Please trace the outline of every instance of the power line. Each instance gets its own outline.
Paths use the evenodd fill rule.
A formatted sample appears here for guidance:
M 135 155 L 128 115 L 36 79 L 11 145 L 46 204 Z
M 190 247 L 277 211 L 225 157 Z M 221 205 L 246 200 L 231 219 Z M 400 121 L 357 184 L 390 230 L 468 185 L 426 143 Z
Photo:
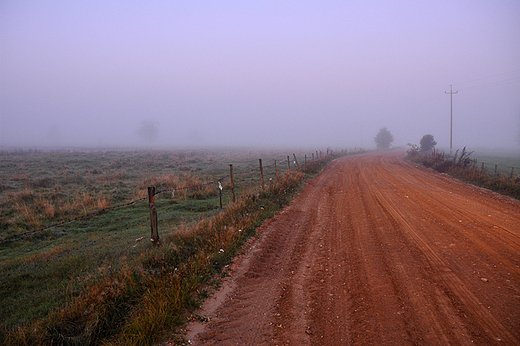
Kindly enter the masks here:
M 480 84 L 463 88 L 465 90 L 482 87 L 492 86 L 496 86 L 520 82 L 520 77 L 516 77 L 512 78 L 498 81 L 491 82 L 483 84 Z
M 520 69 L 515 69 L 517 70 L 514 70 L 497 74 L 485 77 L 483 77 L 467 81 L 463 82 L 461 82 L 461 84 L 470 83 L 477 81 L 483 80 L 486 79 L 493 78 L 499 76 L 501 76 L 514 73 L 516 72 L 520 72 Z
M 513 70 L 488 76 L 474 79 L 462 82 L 456 85 L 462 85 L 464 90 L 482 87 L 496 86 L 513 83 L 520 82 L 520 76 L 509 78 L 502 79 L 507 75 L 512 75 L 520 71 L 520 69 Z M 497 79 L 497 77 L 503 77 L 496 80 L 490 80 L 494 78 Z M 479 82 L 475 85 L 470 85 L 476 82 Z M 469 85 L 465 88 L 464 85 Z

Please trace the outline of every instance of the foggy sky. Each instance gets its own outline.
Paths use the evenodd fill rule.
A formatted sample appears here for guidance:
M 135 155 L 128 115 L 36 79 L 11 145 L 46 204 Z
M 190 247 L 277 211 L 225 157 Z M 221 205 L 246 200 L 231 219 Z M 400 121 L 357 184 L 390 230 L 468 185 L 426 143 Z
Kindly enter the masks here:
M 457 93 L 453 95 L 453 146 L 520 148 L 520 2 L 516 0 L 462 1 L 273 1 L 51 1 L 1 0 L 0 5 L 0 146 L 213 146 L 374 147 L 373 139 L 381 127 L 386 126 L 395 138 L 394 146 L 418 142 L 424 134 L 433 134 L 440 147 L 449 148 L 450 84 Z M 158 131 L 155 142 L 138 135 L 142 122 L 155 124 Z

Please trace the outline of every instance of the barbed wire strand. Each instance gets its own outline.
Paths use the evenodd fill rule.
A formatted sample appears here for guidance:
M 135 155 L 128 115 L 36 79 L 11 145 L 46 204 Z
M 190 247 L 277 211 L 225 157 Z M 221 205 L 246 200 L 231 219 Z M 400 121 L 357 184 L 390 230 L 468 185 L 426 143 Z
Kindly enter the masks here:
M 143 220 L 121 229 L 110 233 L 102 237 L 86 243 L 69 250 L 62 253 L 46 259 L 40 261 L 19 269 L 13 272 L 0 277 L 0 280 L 13 276 L 26 271 L 33 268 L 58 259 L 65 256 L 73 253 L 93 245 L 101 241 L 131 228 L 135 227 L 148 221 L 149 220 Z
M 6 237 L 0 240 L 0 244 L 7 241 L 11 241 L 17 238 L 22 238 L 30 235 L 48 230 L 52 228 L 55 228 L 63 226 L 76 221 L 80 221 L 89 218 L 102 214 L 106 212 L 114 210 L 118 208 L 125 207 L 132 205 L 140 201 L 146 200 L 149 197 L 144 197 L 130 202 L 110 207 L 104 208 L 88 214 L 71 219 L 67 220 L 61 222 L 46 226 L 46 227 Z

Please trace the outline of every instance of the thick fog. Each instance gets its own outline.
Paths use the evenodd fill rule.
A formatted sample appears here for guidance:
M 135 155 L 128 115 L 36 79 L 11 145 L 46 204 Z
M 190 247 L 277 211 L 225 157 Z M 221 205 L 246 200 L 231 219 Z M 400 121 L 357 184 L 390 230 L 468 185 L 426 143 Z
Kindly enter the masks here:
M 0 146 L 172 147 L 245 146 L 306 147 L 375 147 L 374 138 L 380 128 L 386 126 L 394 136 L 394 146 L 418 143 L 424 134 L 433 134 L 439 147 L 448 148 L 450 133 L 450 87 L 453 86 L 453 147 L 481 147 L 520 148 L 520 4 L 518 0 L 458 1 L 160 1 L 56 1 L 2 0 L 0 4 Z

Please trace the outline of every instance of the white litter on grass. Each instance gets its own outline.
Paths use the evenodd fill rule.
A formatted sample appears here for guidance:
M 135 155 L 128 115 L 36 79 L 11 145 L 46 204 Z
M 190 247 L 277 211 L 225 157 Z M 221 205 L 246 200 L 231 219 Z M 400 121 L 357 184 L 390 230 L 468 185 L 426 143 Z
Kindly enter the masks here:
M 144 239 L 144 237 L 139 237 L 141 238 L 138 238 L 134 241 L 137 243 L 133 246 L 134 248 L 138 246 L 138 243 Z

